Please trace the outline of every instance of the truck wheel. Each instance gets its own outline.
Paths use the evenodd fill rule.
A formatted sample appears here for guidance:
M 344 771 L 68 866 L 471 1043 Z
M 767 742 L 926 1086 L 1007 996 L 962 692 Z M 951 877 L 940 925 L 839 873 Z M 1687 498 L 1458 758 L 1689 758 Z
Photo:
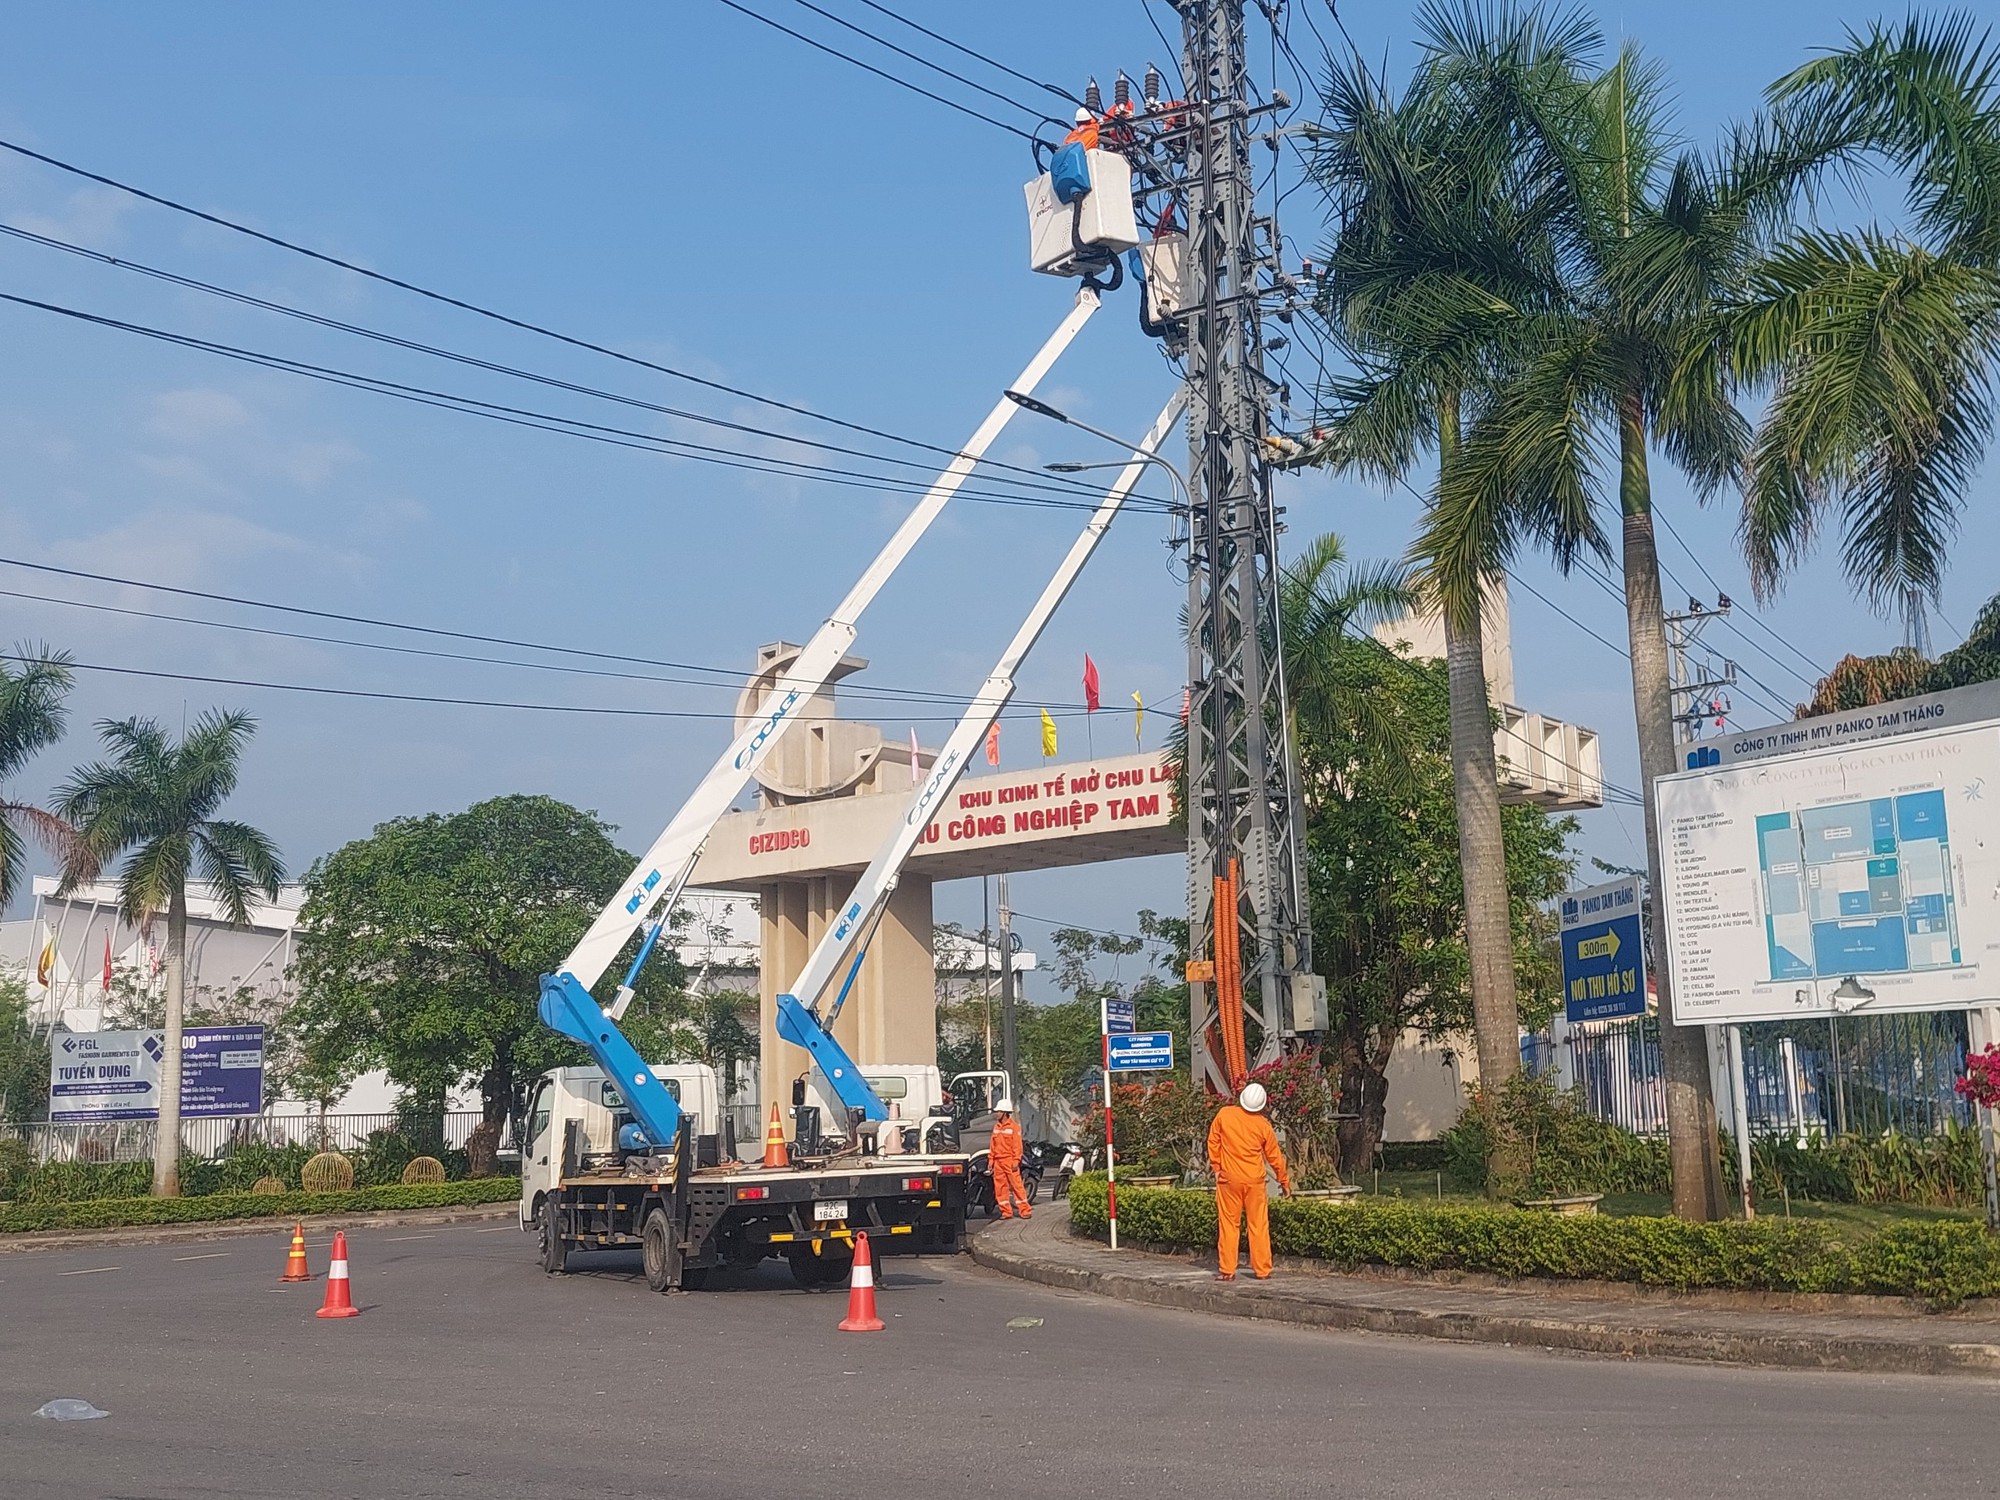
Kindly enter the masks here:
M 826 1291 L 846 1283 L 852 1271 L 852 1252 L 815 1255 L 810 1248 L 802 1247 L 789 1252 L 788 1260 L 794 1279 L 801 1288 L 813 1291 Z
M 540 1255 L 544 1271 L 552 1275 L 565 1273 L 567 1267 L 568 1247 L 561 1235 L 557 1219 L 558 1210 L 555 1198 L 544 1199 L 540 1219 Z
M 673 1289 L 677 1277 L 679 1256 L 675 1246 L 672 1223 L 663 1209 L 656 1207 L 648 1215 L 642 1227 L 642 1257 L 645 1276 L 649 1287 L 657 1293 L 665 1293 Z

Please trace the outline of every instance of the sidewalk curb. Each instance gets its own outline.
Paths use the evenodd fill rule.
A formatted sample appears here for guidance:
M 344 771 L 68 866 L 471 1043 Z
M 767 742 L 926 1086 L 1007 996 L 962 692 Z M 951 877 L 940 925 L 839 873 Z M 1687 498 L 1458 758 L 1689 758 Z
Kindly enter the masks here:
M 321 1214 L 283 1222 L 276 1218 L 221 1220 L 181 1225 L 127 1226 L 93 1230 L 34 1231 L 0 1236 L 0 1255 L 87 1248 L 96 1246 L 169 1244 L 264 1235 L 289 1237 L 293 1223 L 302 1223 L 306 1232 L 394 1227 L 434 1227 L 517 1219 L 518 1201 L 509 1200 L 498 1203 L 423 1209 L 361 1211 L 355 1214 Z
M 981 1267 L 1039 1284 L 1143 1305 L 1339 1330 L 1352 1330 L 1445 1341 L 1530 1346 L 1627 1358 L 1674 1359 L 1733 1365 L 1905 1375 L 1968 1375 L 2000 1380 L 2000 1342 L 1929 1342 L 1849 1336 L 1799 1337 L 1767 1332 L 1677 1328 L 1658 1324 L 1436 1311 L 1417 1306 L 1392 1307 L 1325 1296 L 1309 1299 L 1287 1295 L 1284 1285 L 1222 1284 L 1086 1268 L 1040 1256 L 981 1233 L 970 1238 L 970 1256 Z

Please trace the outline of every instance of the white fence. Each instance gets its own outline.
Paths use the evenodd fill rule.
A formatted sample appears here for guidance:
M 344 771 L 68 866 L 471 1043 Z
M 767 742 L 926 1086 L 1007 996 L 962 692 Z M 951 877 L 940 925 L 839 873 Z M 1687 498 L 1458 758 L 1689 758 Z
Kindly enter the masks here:
M 419 1149 L 461 1149 L 483 1117 L 479 1111 L 451 1112 L 428 1121 L 416 1121 L 390 1113 L 273 1115 L 182 1121 L 182 1150 L 204 1159 L 220 1159 L 243 1146 L 256 1143 L 278 1146 L 301 1143 L 317 1150 L 356 1151 L 375 1133 L 386 1130 L 398 1133 Z M 69 1123 L 0 1123 L 0 1137 L 25 1141 L 36 1162 L 58 1160 L 123 1161 L 151 1160 L 154 1148 L 154 1120 Z

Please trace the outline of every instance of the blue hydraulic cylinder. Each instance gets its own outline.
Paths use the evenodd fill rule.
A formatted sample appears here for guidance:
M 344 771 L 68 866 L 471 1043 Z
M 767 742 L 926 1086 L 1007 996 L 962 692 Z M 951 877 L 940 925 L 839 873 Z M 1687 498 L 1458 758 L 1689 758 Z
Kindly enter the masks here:
M 780 994 L 776 1002 L 776 1027 L 781 1038 L 806 1049 L 845 1110 L 861 1109 L 866 1120 L 880 1121 L 888 1118 L 887 1107 L 837 1041 L 793 995 Z
M 683 1112 L 670 1092 L 583 986 L 567 972 L 542 977 L 538 1009 L 541 1020 L 556 1031 L 582 1043 L 619 1092 L 652 1146 L 670 1147 L 677 1141 Z

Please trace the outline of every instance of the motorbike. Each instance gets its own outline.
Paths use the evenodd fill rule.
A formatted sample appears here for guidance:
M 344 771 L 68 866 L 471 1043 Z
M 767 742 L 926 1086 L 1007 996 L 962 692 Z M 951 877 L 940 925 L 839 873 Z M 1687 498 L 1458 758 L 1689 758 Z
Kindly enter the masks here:
M 968 1214 L 976 1211 L 990 1217 L 997 1213 L 997 1199 L 994 1186 L 989 1150 L 980 1150 L 973 1153 L 968 1166 L 966 1188 Z M 1031 1145 L 1024 1149 L 1020 1169 L 1023 1186 L 1030 1206 L 1037 1202 L 1045 1171 L 1042 1155 L 1043 1147 Z
M 1072 1181 L 1078 1175 L 1088 1169 L 1088 1161 L 1095 1153 L 1087 1153 L 1081 1144 L 1069 1143 L 1059 1148 L 1060 1155 L 1056 1170 L 1056 1179 L 1052 1188 L 1052 1196 L 1056 1198 L 1066 1198 Z

